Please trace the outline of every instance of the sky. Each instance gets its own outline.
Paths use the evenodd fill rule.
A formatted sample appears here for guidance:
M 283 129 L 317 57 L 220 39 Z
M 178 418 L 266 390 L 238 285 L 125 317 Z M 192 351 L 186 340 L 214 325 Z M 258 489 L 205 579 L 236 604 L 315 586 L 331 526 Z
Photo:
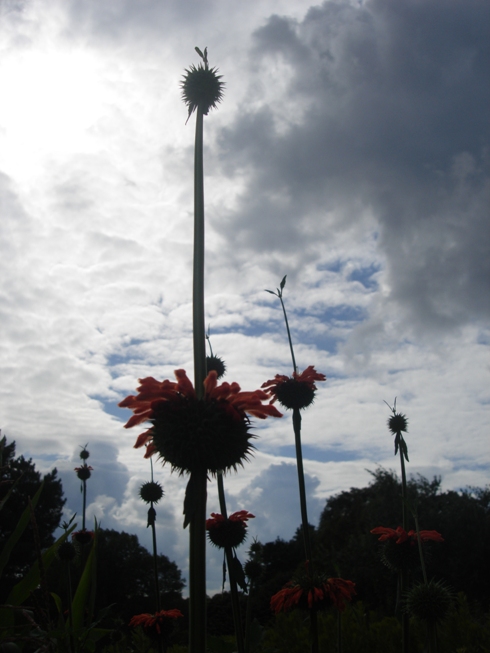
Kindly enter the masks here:
M 133 445 L 139 430 L 122 428 L 131 413 L 116 406 L 145 376 L 173 379 L 173 370 L 184 367 L 192 379 L 192 278 L 194 117 L 188 122 L 179 84 L 186 68 L 200 61 L 193 47 L 208 48 L 210 65 L 218 68 L 226 85 L 222 103 L 204 119 L 206 226 L 206 318 L 214 352 L 227 362 L 227 379 L 253 391 L 276 374 L 292 374 L 292 365 L 281 306 L 271 291 L 288 275 L 284 295 L 299 369 L 312 365 L 327 376 L 302 422 L 309 519 L 316 525 L 327 498 L 349 488 L 367 486 L 376 468 L 399 469 L 387 423 L 393 401 L 408 418 L 409 474 L 441 477 L 443 490 L 488 484 L 490 465 L 490 390 L 489 49 L 490 6 L 486 0 L 333 0 L 313 5 L 307 0 L 270 0 L 266 2 L 125 0 L 0 0 L 0 429 L 42 473 L 57 467 L 67 499 L 65 518 L 81 511 L 80 483 L 73 470 L 86 443 L 94 471 L 88 483 L 88 518 L 106 527 L 137 534 L 142 544 L 151 547 L 145 506 L 138 498 L 139 487 L 150 478 L 150 464 Z M 255 455 L 239 472 L 224 477 L 229 511 L 245 509 L 257 516 L 249 524 L 248 542 L 292 538 L 300 518 L 291 416 L 253 424 Z M 155 479 L 162 483 L 166 494 L 156 510 L 159 550 L 177 563 L 187 579 L 188 532 L 183 530 L 182 506 L 186 481 L 155 462 Z M 208 593 L 220 591 L 222 554 L 208 547 Z M 208 513 L 219 511 L 215 482 L 209 482 Z M 237 553 L 245 562 L 246 544 Z

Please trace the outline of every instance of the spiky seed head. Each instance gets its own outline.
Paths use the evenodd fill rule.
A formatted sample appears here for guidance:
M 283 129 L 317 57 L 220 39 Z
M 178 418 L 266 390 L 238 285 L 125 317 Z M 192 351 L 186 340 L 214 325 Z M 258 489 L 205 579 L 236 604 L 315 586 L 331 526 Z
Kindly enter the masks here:
M 245 575 L 251 580 L 256 580 L 261 574 L 263 568 L 261 564 L 255 560 L 248 560 L 244 566 Z
M 75 547 L 72 543 L 68 541 L 64 541 L 58 548 L 56 552 L 57 557 L 62 561 L 66 562 L 70 562 L 74 560 L 77 554 L 77 551 Z
M 454 599 L 452 591 L 441 581 L 437 581 L 433 579 L 427 583 L 419 583 L 413 586 L 407 594 L 404 603 L 404 611 L 426 622 L 435 623 L 442 621 L 447 615 L 452 605 Z
M 90 454 L 88 450 L 84 447 L 80 453 L 79 455 L 82 460 L 86 460 L 89 458 Z
M 389 429 L 393 435 L 403 432 L 407 432 L 408 428 L 408 421 L 407 417 L 403 414 L 395 412 L 388 420 L 387 424 Z
M 237 468 L 247 461 L 254 447 L 250 440 L 257 437 L 250 432 L 250 423 L 246 415 L 237 419 L 222 402 L 212 402 L 182 397 L 172 401 L 163 402 L 154 409 L 155 414 L 152 431 L 154 445 L 159 458 L 171 465 L 172 469 L 182 474 L 205 470 L 211 475 Z
M 211 356 L 207 356 L 206 358 L 207 374 L 212 371 L 216 371 L 217 375 L 217 380 L 223 377 L 226 371 L 226 366 L 223 360 L 217 356 L 213 355 Z
M 156 503 L 162 498 L 164 493 L 161 485 L 157 482 L 150 481 L 152 482 L 147 482 L 142 485 L 139 491 L 140 497 L 144 502 L 148 503 Z
M 189 116 L 199 107 L 206 116 L 210 109 L 216 108 L 223 96 L 224 83 L 222 81 L 222 76 L 217 74 L 218 70 L 215 68 L 210 68 L 206 65 L 199 64 L 198 66 L 191 65 L 190 68 L 185 70 L 185 74 L 181 83 L 182 93 L 182 99 L 188 108 Z

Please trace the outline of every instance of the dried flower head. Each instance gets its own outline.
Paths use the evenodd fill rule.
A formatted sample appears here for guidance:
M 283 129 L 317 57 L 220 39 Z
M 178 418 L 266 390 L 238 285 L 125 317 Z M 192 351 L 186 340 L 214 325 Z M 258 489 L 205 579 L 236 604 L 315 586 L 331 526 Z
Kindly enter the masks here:
M 443 621 L 447 615 L 453 603 L 454 599 L 453 592 L 441 581 L 430 580 L 427 584 L 423 583 L 416 583 L 405 596 L 404 605 L 404 611 L 420 619 L 433 624 Z
M 203 54 L 197 47 L 196 50 L 203 60 L 197 67 L 191 64 L 190 68 L 185 70 L 185 74 L 181 83 L 182 93 L 182 98 L 188 109 L 188 116 L 189 118 L 196 109 L 200 109 L 204 115 L 208 114 L 209 110 L 216 107 L 222 99 L 223 95 L 224 84 L 222 81 L 222 76 L 217 74 L 218 68 L 209 68 L 207 57 L 207 49 L 206 47 Z
M 403 432 L 407 432 L 408 428 L 408 419 L 404 414 L 393 412 L 392 416 L 388 420 L 387 424 L 389 429 L 394 436 Z
M 261 390 L 243 393 L 237 383 L 217 385 L 217 373 L 211 370 L 204 382 L 204 397 L 199 400 L 192 384 L 183 369 L 175 371 L 177 382 L 166 380 L 160 383 L 151 377 L 141 380 L 137 396 L 129 396 L 118 405 L 129 408 L 135 413 L 124 427 L 129 428 L 148 420 L 153 425 L 136 439 L 135 449 L 146 445 L 146 458 L 155 453 L 166 463 L 181 474 L 196 471 L 205 471 L 211 474 L 236 468 L 247 459 L 253 447 L 250 440 L 255 437 L 250 431 L 250 422 L 247 413 L 264 420 L 268 416 L 282 416 L 273 405 L 261 403 L 269 400 L 269 395 Z
M 207 374 L 212 371 L 216 372 L 218 380 L 224 376 L 226 371 L 226 366 L 224 362 L 220 357 L 213 355 L 206 357 L 206 364 Z
M 157 503 L 162 498 L 164 494 L 162 486 L 157 482 L 151 481 L 143 484 L 139 490 L 139 494 L 142 500 L 147 503 Z
M 77 554 L 77 550 L 73 543 L 65 541 L 61 543 L 56 552 L 57 557 L 64 562 L 70 562 L 74 560 Z

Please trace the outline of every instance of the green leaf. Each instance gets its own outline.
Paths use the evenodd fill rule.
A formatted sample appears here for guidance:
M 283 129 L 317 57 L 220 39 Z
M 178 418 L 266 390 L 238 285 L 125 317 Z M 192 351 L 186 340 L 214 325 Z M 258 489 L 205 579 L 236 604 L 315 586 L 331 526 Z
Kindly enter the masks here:
M 399 445 L 400 434 L 398 432 L 395 437 L 395 450 L 394 455 L 397 455 L 398 451 Z
M 40 572 L 37 560 L 21 581 L 14 586 L 6 600 L 6 604 L 17 606 L 22 604 L 30 595 L 33 590 L 40 584 Z M 67 531 L 48 549 L 42 555 L 42 560 L 45 571 L 52 563 L 55 557 L 57 549 L 67 538 L 76 527 L 75 523 L 71 528 Z
M 243 568 L 241 563 L 235 554 L 231 559 L 230 565 L 231 565 L 230 573 L 233 577 L 235 581 L 244 592 L 247 592 L 247 585 L 245 576 Z
M 191 473 L 186 489 L 183 508 L 184 518 L 184 529 L 188 526 L 196 509 L 199 504 L 199 499 L 198 494 L 200 491 L 200 484 L 196 483 L 196 476 Z
M 406 442 L 402 436 L 401 441 L 401 446 L 403 454 L 407 462 L 409 462 L 408 454 L 408 450 Z
M 196 46 L 195 45 L 195 50 L 200 56 L 204 61 L 204 55 L 200 49 Z
M 4 546 L 2 551 L 0 554 L 0 577 L 3 571 L 3 570 L 9 559 L 11 552 L 27 527 L 30 520 L 30 506 L 28 505 L 25 509 L 20 518 L 15 529 L 12 533 Z M 31 502 L 33 509 L 36 506 L 42 491 L 44 484 L 43 482 L 32 499 Z
M 84 620 L 85 611 L 90 595 L 92 583 L 95 581 L 96 557 L 97 530 L 95 530 L 95 536 L 91 546 L 91 549 L 89 554 L 72 603 L 72 619 L 73 627 L 75 632 L 82 629 Z
M 272 290 L 265 289 L 265 292 L 267 292 L 274 295 L 274 296 L 278 296 L 277 295 L 275 291 L 270 291 Z
M 286 279 L 287 275 L 285 275 L 282 280 L 280 284 L 281 291 L 282 290 L 283 290 L 286 284 Z

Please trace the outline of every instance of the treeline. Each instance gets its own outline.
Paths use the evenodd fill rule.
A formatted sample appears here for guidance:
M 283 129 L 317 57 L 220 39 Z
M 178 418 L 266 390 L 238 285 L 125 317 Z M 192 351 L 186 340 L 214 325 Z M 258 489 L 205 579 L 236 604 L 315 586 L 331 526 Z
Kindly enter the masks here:
M 315 569 L 334 577 L 339 576 L 356 582 L 357 601 L 362 601 L 365 609 L 392 616 L 396 599 L 396 576 L 382 561 L 383 546 L 370 531 L 377 526 L 396 528 L 401 524 L 401 484 L 393 472 L 380 468 L 372 473 L 373 479 L 367 487 L 351 489 L 329 498 L 321 515 L 318 527 L 311 526 Z M 460 492 L 441 490 L 441 478 L 435 478 L 431 481 L 419 475 L 409 481 L 407 504 L 417 513 L 420 530 L 435 530 L 442 534 L 444 543 L 429 542 L 424 546 L 428 575 L 445 581 L 455 593 L 463 592 L 474 610 L 480 613 L 487 612 L 490 606 L 490 488 L 468 488 Z M 252 613 L 263 625 L 272 621 L 269 605 L 270 597 L 287 583 L 305 560 L 301 533 L 299 529 L 289 542 L 279 538 L 261 546 L 262 571 L 257 580 L 255 593 L 252 597 Z M 415 530 L 413 518 L 410 526 Z
M 400 525 L 401 487 L 395 473 L 379 468 L 372 475 L 372 480 L 367 487 L 350 489 L 328 499 L 317 527 L 311 526 L 315 569 L 332 577 L 339 576 L 356 582 L 356 600 L 366 614 L 373 613 L 388 617 L 393 616 L 396 599 L 396 576 L 382 562 L 382 546 L 370 531 L 379 526 L 395 528 Z M 472 612 L 478 616 L 487 613 L 490 606 L 489 552 L 490 548 L 490 488 L 468 488 L 460 492 L 441 491 L 441 478 L 427 479 L 419 475 L 409 481 L 407 506 L 417 514 L 421 530 L 435 530 L 442 534 L 445 542 L 425 545 L 428 576 L 445 580 L 455 594 L 464 593 Z M 53 533 L 59 526 L 65 501 L 56 469 L 42 479 L 31 460 L 15 456 L 15 443 L 4 444 L 3 461 L 0 465 L 0 505 L 16 479 L 16 484 L 0 514 L 0 552 L 14 529 L 20 514 L 43 480 L 44 489 L 34 513 L 35 517 L 17 544 L 4 570 L 0 587 L 0 603 L 4 602 L 14 584 L 18 582 L 35 561 L 38 547 L 43 549 L 54 543 Z M 134 535 L 101 529 L 98 534 L 97 551 L 97 610 L 102 611 L 111 606 L 104 619 L 105 626 L 125 629 L 133 614 L 154 611 L 154 591 L 153 558 Z M 264 628 L 271 627 L 275 620 L 270 609 L 270 598 L 283 587 L 304 564 L 304 551 L 301 533 L 300 528 L 289 542 L 279 538 L 272 542 L 249 544 L 254 562 L 254 584 L 250 597 L 242 596 L 244 611 L 249 600 L 251 618 Z M 158 558 L 158 570 L 163 609 L 179 608 L 187 617 L 187 601 L 181 597 L 185 583 L 177 565 L 161 554 Z M 233 626 L 229 596 L 226 592 L 210 598 L 208 605 L 208 631 L 213 636 L 232 635 Z M 51 590 L 63 598 L 66 587 L 62 564 L 60 560 L 50 567 L 48 582 Z M 245 566 L 247 558 L 246 548 L 237 552 Z M 75 565 L 73 583 L 82 569 L 83 556 L 78 571 Z

